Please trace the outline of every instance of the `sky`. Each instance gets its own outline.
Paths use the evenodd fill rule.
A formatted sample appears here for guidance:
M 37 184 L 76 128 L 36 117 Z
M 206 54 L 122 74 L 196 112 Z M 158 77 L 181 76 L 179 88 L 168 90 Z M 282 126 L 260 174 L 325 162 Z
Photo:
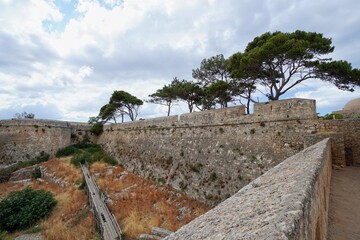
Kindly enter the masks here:
M 300 30 L 323 33 L 324 37 L 331 38 L 336 50 L 329 56 L 335 60 L 348 60 L 354 68 L 360 68 L 360 1 L 354 0 L 173 0 L 0 0 L 0 119 L 9 119 L 22 112 L 34 113 L 36 118 L 86 122 L 92 116 L 96 116 L 102 106 L 108 102 L 114 90 L 124 90 L 141 99 L 148 99 L 148 95 L 170 83 L 175 76 L 181 79 L 192 80 L 192 70 L 199 67 L 202 60 L 222 53 L 226 58 L 239 51 L 243 52 L 248 43 L 263 33 L 276 31 L 291 32 Z M 333 85 L 317 80 L 304 82 L 287 93 L 285 97 L 309 98 L 317 100 L 317 112 L 323 115 L 342 108 L 349 100 L 360 97 L 360 90 L 358 86 L 353 93 L 339 90 Z M 139 117 L 144 118 L 166 116 L 166 106 L 146 103 L 141 107 Z M 188 111 L 186 106 L 178 103 L 172 110 L 172 114 L 180 114 Z M 256 98 L 260 101 L 268 101 L 261 93 L 256 93 Z

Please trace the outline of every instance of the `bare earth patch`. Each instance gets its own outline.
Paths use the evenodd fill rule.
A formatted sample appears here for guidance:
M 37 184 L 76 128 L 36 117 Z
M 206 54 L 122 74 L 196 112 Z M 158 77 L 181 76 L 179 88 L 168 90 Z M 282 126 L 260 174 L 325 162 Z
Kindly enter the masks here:
M 333 170 L 332 174 L 330 196 L 329 217 L 328 240 L 360 240 L 360 229 L 359 225 L 360 219 L 360 167 L 347 167 L 345 168 Z

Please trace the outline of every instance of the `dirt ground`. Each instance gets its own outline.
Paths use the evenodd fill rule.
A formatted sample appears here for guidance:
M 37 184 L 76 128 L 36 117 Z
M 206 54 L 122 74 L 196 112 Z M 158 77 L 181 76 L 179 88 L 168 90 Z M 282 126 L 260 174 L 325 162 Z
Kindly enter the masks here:
M 329 217 L 328 240 L 360 240 L 360 167 L 345 167 L 347 168 L 334 169 L 332 173 L 330 196 Z

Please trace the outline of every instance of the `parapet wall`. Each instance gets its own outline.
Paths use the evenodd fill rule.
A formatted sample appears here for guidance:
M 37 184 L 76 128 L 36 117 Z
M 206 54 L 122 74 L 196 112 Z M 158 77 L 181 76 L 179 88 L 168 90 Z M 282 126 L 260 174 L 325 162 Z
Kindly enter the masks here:
M 17 162 L 30 160 L 38 156 L 43 152 L 48 154 L 52 157 L 54 157 L 58 149 L 65 147 L 76 142 L 82 141 L 86 135 L 92 140 L 94 141 L 93 136 L 91 136 L 89 124 L 76 123 L 48 120 L 25 119 L 20 120 L 0 120 L 0 168 L 10 165 Z
M 215 109 L 199 112 L 185 113 L 179 116 L 175 115 L 167 117 L 163 117 L 116 124 L 110 124 L 105 126 L 105 130 L 117 128 L 126 129 L 147 128 L 182 127 L 205 125 L 233 124 L 269 121 L 276 121 L 300 119 L 316 119 L 317 115 L 316 111 L 315 100 L 305 99 L 296 99 L 279 100 L 274 102 L 258 103 L 254 104 L 254 114 L 245 115 L 245 106 L 238 106 L 219 109 Z
M 194 239 L 276 239 L 319 240 L 326 239 L 331 171 L 331 148 L 329 139 L 326 139 L 300 152 L 284 161 L 243 188 L 237 193 L 208 212 L 194 220 L 166 238 L 164 240 L 186 239 L 190 240 Z

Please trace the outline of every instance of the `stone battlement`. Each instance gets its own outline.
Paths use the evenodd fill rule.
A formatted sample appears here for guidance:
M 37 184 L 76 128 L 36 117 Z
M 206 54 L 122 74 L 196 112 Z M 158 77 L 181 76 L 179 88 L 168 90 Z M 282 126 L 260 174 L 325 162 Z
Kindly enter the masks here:
M 144 128 L 153 128 L 190 126 L 207 125 L 229 124 L 250 123 L 256 122 L 277 121 L 299 119 L 317 119 L 315 100 L 303 99 L 290 99 L 286 100 L 281 100 L 272 102 L 260 103 L 254 103 L 254 114 L 245 115 L 245 106 L 238 106 L 219 109 L 214 109 L 205 111 L 181 114 L 180 116 L 176 115 L 166 117 L 162 117 L 123 123 L 105 125 L 105 129 L 116 128 L 121 129 Z

